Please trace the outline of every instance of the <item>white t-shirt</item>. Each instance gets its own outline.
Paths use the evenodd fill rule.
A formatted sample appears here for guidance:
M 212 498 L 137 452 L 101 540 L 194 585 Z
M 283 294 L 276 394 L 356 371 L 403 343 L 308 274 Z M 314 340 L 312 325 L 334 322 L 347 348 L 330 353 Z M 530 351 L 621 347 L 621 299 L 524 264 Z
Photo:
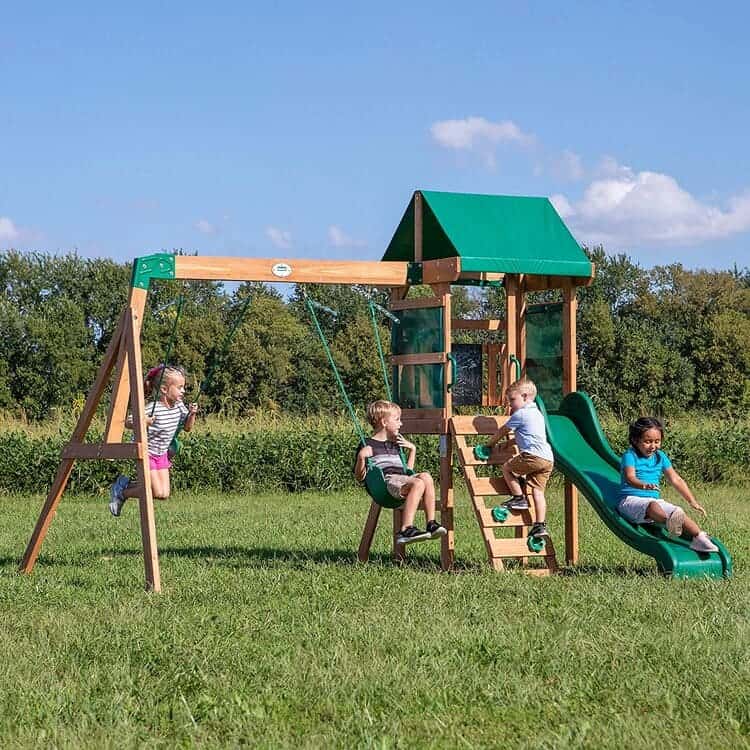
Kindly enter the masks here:
M 530 402 L 512 414 L 505 425 L 514 431 L 516 444 L 520 452 L 526 452 L 553 462 L 554 458 L 552 450 L 546 438 L 546 430 L 544 417 L 534 402 Z

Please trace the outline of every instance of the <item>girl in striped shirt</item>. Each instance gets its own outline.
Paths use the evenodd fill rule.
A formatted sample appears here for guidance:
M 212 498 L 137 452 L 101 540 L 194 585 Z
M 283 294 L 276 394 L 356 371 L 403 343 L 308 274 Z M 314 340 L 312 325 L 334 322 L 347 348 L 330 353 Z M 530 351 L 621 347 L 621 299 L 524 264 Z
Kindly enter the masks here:
M 146 406 L 146 418 L 150 474 L 152 494 L 155 499 L 167 499 L 170 494 L 170 473 L 171 463 L 168 452 L 170 444 L 181 424 L 184 431 L 191 431 L 198 408 L 197 402 L 186 406 L 183 401 L 185 390 L 185 372 L 181 367 L 160 365 L 149 370 L 144 383 L 144 393 L 147 398 L 151 397 L 158 386 L 158 397 Z M 111 487 L 109 509 L 113 516 L 118 517 L 127 498 L 138 496 L 140 489 L 136 483 L 131 483 L 128 477 L 120 475 Z M 132 418 L 126 420 L 126 427 L 132 429 Z

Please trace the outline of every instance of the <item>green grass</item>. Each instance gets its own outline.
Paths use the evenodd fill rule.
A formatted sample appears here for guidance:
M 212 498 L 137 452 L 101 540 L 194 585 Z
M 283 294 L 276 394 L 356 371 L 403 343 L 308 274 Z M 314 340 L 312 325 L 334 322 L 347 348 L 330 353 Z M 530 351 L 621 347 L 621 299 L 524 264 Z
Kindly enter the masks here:
M 734 556 L 735 576 L 731 581 L 669 581 L 656 575 L 653 562 L 619 543 L 581 502 L 581 566 L 544 580 L 487 568 L 480 536 L 464 496 L 458 493 L 456 574 L 439 573 L 437 544 L 418 545 L 402 569 L 389 563 L 385 514 L 370 565 L 357 565 L 354 554 L 368 504 L 363 495 L 178 496 L 156 508 L 164 590 L 161 595 L 145 595 L 137 510 L 131 503 L 118 521 L 108 515 L 104 498 L 64 497 L 32 577 L 14 573 L 43 500 L 39 496 L 2 498 L 0 610 L 0 746 L 72 748 L 186 747 L 335 748 L 459 747 L 556 748 L 750 748 L 749 505 L 738 489 L 713 485 L 698 493 L 711 514 L 706 528 L 725 542 Z M 552 490 L 550 523 L 562 555 L 560 492 Z

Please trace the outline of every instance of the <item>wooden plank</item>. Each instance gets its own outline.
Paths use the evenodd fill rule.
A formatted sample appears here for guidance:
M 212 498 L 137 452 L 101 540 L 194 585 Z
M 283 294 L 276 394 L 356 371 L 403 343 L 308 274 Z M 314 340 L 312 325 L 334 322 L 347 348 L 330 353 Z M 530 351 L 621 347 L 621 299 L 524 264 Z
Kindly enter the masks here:
M 315 259 L 255 258 L 195 256 L 175 256 L 175 279 L 196 280 L 252 281 L 273 282 L 337 284 L 360 284 L 374 286 L 401 286 L 407 284 L 408 264 L 404 262 L 388 261 L 342 261 Z
M 573 565 L 577 564 L 579 557 L 579 530 L 578 515 L 579 511 L 578 494 L 577 488 L 567 479 L 564 488 L 565 532 L 565 557 L 566 561 L 569 565 Z
M 505 275 L 504 273 L 496 272 L 462 272 L 459 276 L 459 281 L 472 281 L 497 282 L 502 281 Z
M 158 593 L 161 589 L 160 572 L 149 461 L 143 457 L 136 461 L 137 485 L 140 490 L 139 501 L 140 521 L 144 561 L 146 590 Z M 128 311 L 125 329 L 125 344 L 128 350 L 128 367 L 131 386 L 131 398 L 130 405 L 133 417 L 133 425 L 136 441 L 144 446 L 148 446 L 147 429 L 141 363 L 141 351 L 137 324 L 131 311 Z
M 454 330 L 475 330 L 498 331 L 505 330 L 505 320 L 485 319 L 478 320 L 460 319 L 453 318 L 450 324 Z
M 474 479 L 467 478 L 467 482 L 470 491 L 474 496 L 491 497 L 511 494 L 503 477 L 477 477 Z
M 492 516 L 492 507 L 487 507 L 477 506 L 476 511 L 478 514 L 482 525 L 486 528 L 510 528 L 525 527 L 533 523 L 533 513 L 531 510 L 527 512 L 512 511 L 505 522 L 499 522 L 495 521 Z
M 113 387 L 103 441 L 117 443 L 121 442 L 124 430 L 124 426 L 130 395 L 129 368 L 127 362 L 127 348 L 123 345 L 120 350 L 113 382 Z M 147 302 L 148 290 L 134 287 L 130 290 L 128 306 L 134 318 L 136 333 L 139 340 L 145 308 Z
M 501 363 L 504 356 L 505 344 L 486 344 L 487 358 L 487 376 L 488 380 L 487 395 L 487 406 L 498 406 L 502 404 L 503 398 L 502 390 L 499 391 L 498 385 L 502 386 L 502 383 L 498 383 L 498 364 Z M 502 364 L 500 364 L 500 372 L 502 378 Z
M 506 360 L 504 370 L 505 376 L 503 380 L 506 387 L 515 380 L 515 366 L 511 361 L 511 355 L 517 356 L 518 350 L 517 330 L 518 288 L 518 276 L 511 274 L 506 276 L 505 280 L 506 296 Z
M 517 356 L 521 364 L 521 371 L 522 377 L 526 375 L 526 357 L 527 335 L 526 323 L 527 305 L 527 299 L 525 281 L 527 277 L 524 275 L 519 278 L 519 288 L 518 292 L 516 333 L 517 337 Z
M 447 435 L 441 435 L 440 440 L 441 444 L 440 467 L 439 481 L 440 485 L 440 512 L 441 524 L 446 528 L 448 533 L 441 541 L 441 567 L 445 572 L 453 567 L 455 554 L 454 511 L 454 496 L 452 462 L 452 442 Z M 447 420 L 443 423 L 448 425 Z
M 448 362 L 446 352 L 434 352 L 432 353 L 419 353 L 413 354 L 391 355 L 390 360 L 391 364 L 396 366 L 411 365 L 436 364 L 442 364 Z
M 420 191 L 415 191 L 413 198 L 414 202 L 414 262 L 421 262 L 423 258 L 423 197 Z
M 509 416 L 504 415 L 500 416 L 484 415 L 471 415 L 469 416 L 453 416 L 451 419 L 451 431 L 457 435 L 493 435 L 508 421 Z
M 496 466 L 501 465 L 514 456 L 517 452 L 515 445 L 505 442 L 493 446 L 489 459 L 485 460 L 477 459 L 474 455 L 474 448 L 470 446 L 458 449 L 458 454 L 461 465 L 466 466 Z
M 563 342 L 563 393 L 567 394 L 577 389 L 577 361 L 576 328 L 577 300 L 575 287 L 569 282 L 563 290 L 562 332 Z M 578 490 L 566 479 L 565 484 L 565 559 L 570 564 L 575 564 L 578 559 Z
M 402 419 L 402 434 L 445 434 L 448 421 L 440 418 L 434 418 L 432 419 L 411 419 L 407 421 Z
M 493 557 L 509 558 L 534 557 L 546 557 L 550 556 L 550 551 L 546 548 L 538 552 L 531 551 L 527 546 L 527 542 L 525 538 L 495 538 L 491 544 Z
M 425 408 L 423 409 L 402 409 L 401 413 L 402 421 L 408 419 L 423 419 L 446 418 L 446 410 L 438 408 Z
M 142 446 L 138 443 L 70 443 L 63 448 L 62 455 L 63 459 L 138 459 L 143 457 L 143 453 Z
M 382 507 L 372 500 L 362 535 L 358 551 L 358 560 L 366 563 L 369 558 L 369 554 Z
M 434 297 L 416 297 L 416 298 L 397 300 L 392 300 L 389 306 L 391 311 L 395 311 L 409 309 L 415 309 L 441 307 L 443 303 L 442 299 Z
M 452 282 L 458 280 L 460 276 L 460 257 L 451 257 L 435 260 L 423 261 L 422 272 L 422 280 L 424 284 L 428 284 L 444 282 Z
M 576 287 L 586 287 L 592 285 L 594 278 L 593 273 L 591 277 L 574 276 L 576 277 L 541 275 L 527 275 L 527 291 L 543 291 L 553 289 L 561 289 L 570 284 Z

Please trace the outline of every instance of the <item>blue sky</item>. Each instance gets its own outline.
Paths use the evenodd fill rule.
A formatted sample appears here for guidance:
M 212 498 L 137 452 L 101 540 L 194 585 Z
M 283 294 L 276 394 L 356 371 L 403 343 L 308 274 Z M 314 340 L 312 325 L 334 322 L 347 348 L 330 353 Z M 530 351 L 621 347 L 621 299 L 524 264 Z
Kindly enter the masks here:
M 678 261 L 690 267 L 750 266 L 750 96 L 750 59 L 746 40 L 750 11 L 745 3 L 581 2 L 565 8 L 542 2 L 423 2 L 131 3 L 112 9 L 101 3 L 30 2 L 5 4 L 0 21 L 0 246 L 123 260 L 175 247 L 212 256 L 380 258 L 414 189 L 550 196 L 578 240 L 628 254 L 645 266 Z

